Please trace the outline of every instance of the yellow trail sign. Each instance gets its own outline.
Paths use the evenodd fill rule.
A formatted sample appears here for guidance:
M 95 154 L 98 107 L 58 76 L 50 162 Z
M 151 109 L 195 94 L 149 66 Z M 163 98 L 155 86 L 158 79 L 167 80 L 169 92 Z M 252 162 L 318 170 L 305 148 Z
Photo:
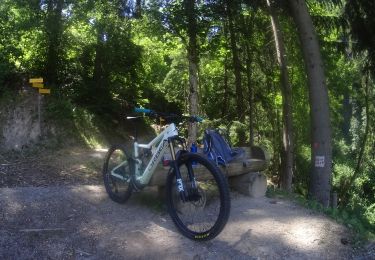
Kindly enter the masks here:
M 43 83 L 43 78 L 30 78 L 29 81 L 29 83 Z
M 46 89 L 40 88 L 39 91 L 40 94 L 50 94 L 50 89 Z
M 42 83 L 32 83 L 32 87 L 37 88 L 43 88 L 44 86 L 44 84 Z

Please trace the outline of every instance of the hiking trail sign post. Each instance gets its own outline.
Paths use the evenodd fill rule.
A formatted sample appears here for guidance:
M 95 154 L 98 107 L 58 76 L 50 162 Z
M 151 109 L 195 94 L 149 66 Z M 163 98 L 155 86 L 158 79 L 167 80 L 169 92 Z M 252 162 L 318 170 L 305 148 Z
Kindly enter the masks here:
M 42 78 L 30 78 L 29 81 L 33 88 L 37 88 L 38 90 L 39 95 L 38 96 L 38 124 L 40 129 L 40 133 L 42 132 L 41 121 L 41 116 L 42 96 L 46 94 L 50 94 L 51 92 L 51 90 L 47 88 L 44 88 L 44 79 Z

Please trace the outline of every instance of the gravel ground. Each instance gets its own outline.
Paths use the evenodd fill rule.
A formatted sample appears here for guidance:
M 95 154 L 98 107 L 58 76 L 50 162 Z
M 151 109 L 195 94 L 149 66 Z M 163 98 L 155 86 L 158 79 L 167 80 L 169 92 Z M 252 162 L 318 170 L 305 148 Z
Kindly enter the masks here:
M 207 242 L 194 242 L 180 235 L 163 209 L 157 210 L 148 207 L 153 201 L 157 204 L 153 190 L 137 193 L 126 205 L 119 205 L 109 200 L 102 186 L 94 185 L 6 188 L 0 189 L 1 220 L 0 225 L 0 259 L 205 259 L 349 259 L 353 257 L 353 250 L 349 244 L 343 246 L 341 239 L 349 239 L 347 230 L 324 216 L 316 214 L 287 200 L 266 198 L 252 199 L 232 192 L 232 209 L 229 221 L 223 232 L 214 240 Z M 148 206 L 143 202 L 149 200 Z
M 110 200 L 104 190 L 99 173 L 105 152 L 77 148 L 48 154 L 42 160 L 33 158 L 23 158 L 12 161 L 8 158 L 0 162 L 0 259 L 354 259 L 375 259 L 375 245 L 369 244 L 364 252 L 355 252 L 351 247 L 352 237 L 350 231 L 326 217 L 282 198 L 264 198 L 254 199 L 232 192 L 231 216 L 223 232 L 216 239 L 206 242 L 194 242 L 181 235 L 174 226 L 157 195 L 157 191 L 151 188 L 136 194 L 124 205 L 116 204 Z

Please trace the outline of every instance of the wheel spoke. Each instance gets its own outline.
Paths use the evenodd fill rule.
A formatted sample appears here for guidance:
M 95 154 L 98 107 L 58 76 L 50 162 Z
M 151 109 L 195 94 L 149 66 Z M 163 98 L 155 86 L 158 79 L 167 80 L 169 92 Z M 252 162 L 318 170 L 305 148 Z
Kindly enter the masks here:
M 103 176 L 104 182 L 107 192 L 112 200 L 121 203 L 125 202 L 129 198 L 131 194 L 132 189 L 130 184 L 131 176 L 131 171 L 130 166 L 128 162 L 128 157 L 125 151 L 121 146 L 115 146 L 111 147 L 107 155 L 105 164 L 103 168 Z
M 179 168 L 185 189 L 187 201 L 181 201 L 180 196 L 176 188 L 176 176 L 169 176 L 168 185 L 169 193 L 171 197 L 168 201 L 168 207 L 173 220 L 182 233 L 193 239 L 210 239 L 217 235 L 223 228 L 228 218 L 230 207 L 228 187 L 224 176 L 220 176 L 221 172 L 205 159 L 199 156 L 190 154 L 189 156 L 194 156 L 189 160 L 184 159 L 184 163 L 179 165 Z M 194 160 L 194 166 L 190 165 Z

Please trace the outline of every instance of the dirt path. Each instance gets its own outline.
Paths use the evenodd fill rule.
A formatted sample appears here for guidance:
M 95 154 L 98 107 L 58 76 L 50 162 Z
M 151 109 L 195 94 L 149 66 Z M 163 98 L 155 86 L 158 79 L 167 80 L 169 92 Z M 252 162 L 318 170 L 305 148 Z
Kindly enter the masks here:
M 156 195 L 156 191 L 152 189 L 136 194 L 123 206 L 109 200 L 101 184 L 97 183 L 99 179 L 97 172 L 103 153 L 96 151 L 81 151 L 81 156 L 78 152 L 61 154 L 61 158 L 57 156 L 50 163 L 54 162 L 54 167 L 49 167 L 50 171 L 41 170 L 38 176 L 56 181 L 51 184 L 47 180 L 37 187 L 20 187 L 14 183 L 8 188 L 0 188 L 0 259 L 218 259 L 350 259 L 355 256 L 350 244 L 344 245 L 343 240 L 350 240 L 350 232 L 342 226 L 323 216 L 301 207 L 292 202 L 279 198 L 268 198 L 252 199 L 232 192 L 232 205 L 230 219 L 223 232 L 214 240 L 202 243 L 191 241 L 179 234 Z M 28 179 L 19 172 L 19 179 L 24 180 L 25 186 L 36 186 L 27 184 Z M 7 168 L 3 166 L 3 175 L 10 174 Z M 83 165 L 83 155 L 91 166 Z M 60 162 L 64 167 L 56 166 L 56 162 Z M 77 167 L 82 170 L 72 171 Z
M 0 207 L 2 211 L 0 226 L 0 259 L 46 258 L 59 259 L 65 258 L 114 259 L 128 258 L 153 259 L 175 258 L 190 259 L 346 259 L 351 258 L 352 251 L 349 245 L 343 245 L 340 240 L 347 237 L 347 231 L 341 226 L 321 215 L 317 215 L 286 200 L 264 198 L 260 199 L 250 199 L 241 195 L 233 194 L 231 217 L 224 231 L 213 241 L 202 243 L 190 241 L 179 234 L 164 211 L 153 210 L 141 203 L 149 198 L 152 202 L 152 191 L 137 195 L 126 205 L 119 205 L 110 201 L 101 186 L 80 185 L 76 186 L 13 188 L 0 188 Z

